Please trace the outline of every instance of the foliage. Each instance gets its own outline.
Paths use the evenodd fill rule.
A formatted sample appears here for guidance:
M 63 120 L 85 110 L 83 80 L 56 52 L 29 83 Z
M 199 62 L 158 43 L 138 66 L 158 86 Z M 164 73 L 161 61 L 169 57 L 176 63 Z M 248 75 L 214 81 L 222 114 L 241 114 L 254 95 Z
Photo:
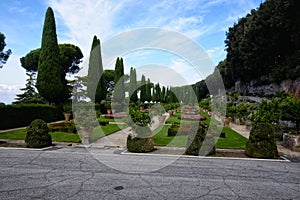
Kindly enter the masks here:
M 130 101 L 136 103 L 137 103 L 138 99 L 137 92 L 137 84 L 136 69 L 135 69 L 131 67 L 130 72 L 130 84 L 129 93 Z
M 87 94 L 91 101 L 95 103 L 101 103 L 101 101 L 106 99 L 106 86 L 103 74 L 103 70 L 101 53 L 100 40 L 95 36 L 94 35 L 89 60 L 89 65 L 87 81 Z
M 83 127 L 87 129 L 94 128 L 99 125 L 96 117 L 94 108 L 91 106 L 92 107 L 86 106 L 88 107 L 79 107 L 75 109 L 73 115 L 74 113 L 74 118 L 76 123 L 75 123 L 78 128 Z
M 3 66 L 7 61 L 12 52 L 9 48 L 7 51 L 3 51 L 6 45 L 5 40 L 5 36 L 4 34 L 0 32 L 0 68 L 4 67 Z
M 252 10 L 247 16 L 242 18 L 228 30 L 226 39 L 227 55 L 226 60 L 220 63 L 218 67 L 222 75 L 226 87 L 229 88 L 233 86 L 235 81 L 240 80 L 247 81 L 260 79 L 264 75 L 268 80 L 278 82 L 285 79 L 298 77 L 294 76 L 296 67 L 299 66 L 299 59 L 300 39 L 300 25 L 299 21 L 300 15 L 298 11 L 300 8 L 300 2 L 296 0 L 270 0 L 263 2 L 257 10 Z
M 141 153 L 145 153 L 150 152 L 154 150 L 154 146 L 153 139 L 152 137 L 142 138 L 137 137 L 133 138 L 132 137 L 130 134 L 127 139 L 127 148 L 129 152 Z
M 115 83 L 114 87 L 113 98 L 114 102 L 120 104 L 124 103 L 125 99 L 125 94 L 124 77 L 124 69 L 123 58 L 119 59 L 118 57 L 115 66 L 115 72 L 114 83 Z
M 145 102 L 146 100 L 147 91 L 146 86 L 146 80 L 144 75 L 142 75 L 141 79 L 140 94 L 140 100 L 141 102 Z
M 72 44 L 58 44 L 61 62 L 61 66 L 63 67 L 65 73 L 68 74 L 74 74 L 78 72 L 80 70 L 79 65 L 82 61 L 83 56 L 81 51 L 79 47 Z M 37 72 L 38 70 L 38 65 L 40 54 L 41 49 L 39 47 L 38 49 L 32 50 L 23 57 L 20 58 L 21 66 L 28 72 Z
M 56 32 L 56 28 L 53 10 L 49 7 L 47 10 L 45 18 L 43 32 L 41 50 L 39 59 L 38 70 L 38 75 L 36 84 L 39 94 L 51 103 L 55 103 L 56 104 L 61 103 L 67 101 L 69 92 L 68 90 L 64 71 L 60 64 L 59 48 L 58 46 Z
M 278 158 L 278 153 L 276 144 L 274 131 L 271 125 L 267 123 L 263 123 L 259 122 L 261 123 L 255 123 L 250 133 L 250 137 L 249 140 L 246 145 L 245 152 L 248 156 L 252 157 L 261 158 Z
M 147 125 L 151 123 L 151 118 L 149 113 L 147 112 L 140 112 L 139 108 L 137 107 L 131 106 L 129 109 L 129 113 L 131 118 L 135 125 L 140 126 L 149 126 Z
M 188 142 L 187 142 L 185 154 L 189 155 L 193 155 L 198 156 L 198 155 L 202 156 L 211 155 L 215 153 L 215 142 L 213 137 L 207 135 L 208 127 L 203 123 L 199 123 L 199 126 L 198 124 L 194 124 L 192 129 L 194 130 L 190 131 L 188 138 Z
M 77 132 L 74 121 L 70 121 L 68 122 L 63 122 L 59 123 L 51 124 L 48 125 L 49 132 L 60 132 L 73 133 L 77 133 Z
M 199 106 L 204 109 L 209 110 L 211 110 L 210 105 L 211 98 L 210 97 L 208 98 L 203 99 L 199 102 Z
M 25 74 L 30 77 L 25 81 L 27 81 L 26 86 L 26 87 L 19 90 L 24 91 L 24 93 L 22 94 L 18 94 L 15 102 L 13 102 L 14 104 L 27 103 L 31 104 L 32 103 L 44 103 L 44 99 L 36 92 L 35 85 L 35 76 L 36 74 L 34 72 L 30 73 L 29 72 Z
M 0 124 L 0 130 L 3 130 L 11 128 L 15 128 L 29 125 L 32 120 L 37 119 L 42 119 L 47 122 L 51 122 L 61 120 L 64 118 L 61 110 L 57 107 L 43 104 L 18 104 L 16 105 L 6 105 L 0 106 L 0 114 L 1 112 L 0 119 L 1 123 Z
M 40 119 L 35 119 L 37 120 L 32 121 L 28 128 L 27 129 L 26 137 L 25 139 L 26 147 L 31 148 L 42 148 L 47 147 L 52 145 L 51 135 L 48 134 L 49 131 L 48 130 L 47 123 L 44 121 Z

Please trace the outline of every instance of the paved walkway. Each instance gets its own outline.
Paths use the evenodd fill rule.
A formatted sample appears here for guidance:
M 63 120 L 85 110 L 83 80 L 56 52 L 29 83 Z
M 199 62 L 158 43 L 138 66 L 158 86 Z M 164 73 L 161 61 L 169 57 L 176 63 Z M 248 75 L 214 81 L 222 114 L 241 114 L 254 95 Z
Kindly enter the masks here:
M 98 146 L 113 147 L 126 147 L 127 143 L 127 138 L 128 136 L 131 132 L 131 127 L 128 127 L 124 129 L 119 131 L 118 131 L 115 133 L 99 139 L 90 145 L 94 146 Z M 155 130 L 159 125 L 159 122 L 158 117 L 151 118 L 153 122 L 150 127 L 151 131 Z
M 250 130 L 247 130 L 245 125 L 239 125 L 232 123 L 230 123 L 230 128 L 237 132 L 241 135 L 248 139 L 249 139 L 250 134 Z
M 19 130 L 25 129 L 28 127 L 20 127 L 18 128 L 14 128 L 10 129 L 0 130 L 0 133 L 5 132 Z M 61 121 L 51 122 L 47 124 L 53 124 L 65 122 L 65 120 L 63 120 Z

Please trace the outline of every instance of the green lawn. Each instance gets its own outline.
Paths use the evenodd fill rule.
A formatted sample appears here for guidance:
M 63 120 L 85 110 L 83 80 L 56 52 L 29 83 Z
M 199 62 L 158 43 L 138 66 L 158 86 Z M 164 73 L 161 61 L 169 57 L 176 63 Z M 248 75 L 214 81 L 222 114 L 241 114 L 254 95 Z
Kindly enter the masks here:
M 222 131 L 226 134 L 226 138 L 215 138 L 216 142 L 216 148 L 229 149 L 244 149 L 247 142 L 247 139 L 242 136 L 228 127 L 224 127 Z M 185 147 L 186 145 L 188 136 L 179 136 L 169 137 L 167 134 L 170 127 L 169 125 L 165 125 L 158 133 L 154 131 L 154 144 L 158 146 L 170 146 Z
M 223 132 L 226 134 L 226 138 L 216 138 L 216 148 L 227 149 L 244 149 L 248 140 L 248 139 L 239 134 L 230 128 L 228 127 L 224 127 L 222 131 Z
M 103 133 L 100 129 L 100 127 L 95 128 L 91 137 L 91 140 L 94 141 L 105 135 L 108 135 L 120 130 L 121 129 L 125 128 L 127 126 L 124 124 L 125 125 L 108 124 L 110 125 L 103 126 L 101 127 L 103 131 Z M 69 142 L 78 143 L 81 141 L 79 135 L 74 133 L 58 132 L 50 132 L 51 138 L 52 136 L 52 141 L 57 142 Z M 20 140 L 25 140 L 26 133 L 26 129 L 21 129 L 19 130 L 11 131 L 0 133 L 0 139 Z
M 181 147 L 185 147 L 187 142 L 187 136 L 179 136 L 169 137 L 167 134 L 168 130 L 170 127 L 170 125 L 166 125 L 161 128 L 162 127 L 160 127 L 156 129 L 157 130 L 161 129 L 159 132 L 155 131 L 154 130 L 153 136 L 154 134 L 154 145 L 159 146 L 170 146 Z

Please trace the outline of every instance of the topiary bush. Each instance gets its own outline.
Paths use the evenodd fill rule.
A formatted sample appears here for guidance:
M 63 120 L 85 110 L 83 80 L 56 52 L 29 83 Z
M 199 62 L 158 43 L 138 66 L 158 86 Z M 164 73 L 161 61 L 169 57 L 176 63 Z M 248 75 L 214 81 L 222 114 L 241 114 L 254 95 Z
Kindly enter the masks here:
M 135 137 L 133 139 L 131 135 L 129 135 L 127 139 L 127 148 L 129 152 L 140 153 L 145 153 L 150 152 L 154 150 L 154 144 L 153 137 L 149 137 L 145 138 Z
M 211 155 L 215 154 L 215 141 L 213 136 L 211 136 L 207 135 L 208 129 L 207 125 L 204 125 L 206 124 L 199 122 L 201 123 L 193 125 L 189 133 L 188 140 L 185 153 L 187 155 L 202 156 Z
M 252 130 L 251 130 L 249 139 L 246 145 L 245 152 L 247 156 L 258 158 L 278 158 L 278 152 L 276 144 L 274 131 L 272 127 L 269 123 L 261 122 L 254 124 Z
M 49 135 L 48 131 L 48 127 L 46 122 L 40 119 L 35 119 L 37 120 L 32 121 L 26 131 L 26 137 L 25 139 L 26 147 L 31 148 L 42 148 L 47 147 L 52 145 L 52 142 L 51 135 Z

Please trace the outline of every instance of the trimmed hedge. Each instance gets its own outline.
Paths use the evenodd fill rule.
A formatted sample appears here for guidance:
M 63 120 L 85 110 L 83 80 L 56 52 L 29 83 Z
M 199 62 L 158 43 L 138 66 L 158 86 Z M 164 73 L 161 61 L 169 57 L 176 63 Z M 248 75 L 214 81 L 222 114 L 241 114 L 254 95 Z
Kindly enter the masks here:
M 208 128 L 205 124 L 200 122 L 199 125 L 195 124 L 190 132 L 188 138 L 188 142 L 187 142 L 185 154 L 187 155 L 202 156 L 212 155 L 215 154 L 215 142 L 214 137 L 207 134 L 208 130 Z
M 0 130 L 3 130 L 12 128 L 16 128 L 20 127 L 27 126 L 35 119 L 41 119 L 45 121 L 46 122 L 51 122 L 61 120 L 65 119 L 64 118 L 62 110 L 54 106 L 43 104 L 20 104 L 18 105 L 0 105 Z
M 127 142 L 127 148 L 129 152 L 140 153 L 145 153 L 150 152 L 154 150 L 154 146 L 153 137 L 143 138 L 136 137 L 134 138 L 133 139 L 131 135 L 128 135 Z
M 37 120 L 32 121 L 29 127 L 27 128 L 26 133 L 25 143 L 27 148 L 42 148 L 47 147 L 52 145 L 52 141 L 51 136 L 48 129 L 47 124 L 46 122 L 40 119 L 35 119 Z
M 247 156 L 258 158 L 278 158 L 278 152 L 276 144 L 274 131 L 273 127 L 270 124 L 266 123 L 260 122 L 254 124 L 252 130 L 251 130 L 249 139 L 246 145 L 245 152 Z

